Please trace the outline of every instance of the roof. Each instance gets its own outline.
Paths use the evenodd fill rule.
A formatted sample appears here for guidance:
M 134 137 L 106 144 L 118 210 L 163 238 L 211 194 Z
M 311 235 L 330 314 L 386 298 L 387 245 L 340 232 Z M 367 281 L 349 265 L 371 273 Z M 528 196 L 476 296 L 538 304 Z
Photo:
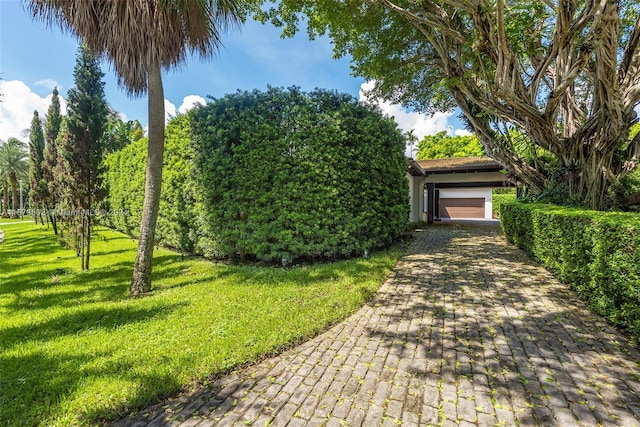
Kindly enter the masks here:
M 460 172 L 501 171 L 499 170 L 505 169 L 497 161 L 489 157 L 462 157 L 460 158 L 451 158 L 424 160 L 420 160 L 416 162 L 425 174 L 451 173 Z
M 407 158 L 407 171 L 410 175 L 415 176 L 423 176 L 425 175 L 423 170 L 417 162 L 411 158 Z

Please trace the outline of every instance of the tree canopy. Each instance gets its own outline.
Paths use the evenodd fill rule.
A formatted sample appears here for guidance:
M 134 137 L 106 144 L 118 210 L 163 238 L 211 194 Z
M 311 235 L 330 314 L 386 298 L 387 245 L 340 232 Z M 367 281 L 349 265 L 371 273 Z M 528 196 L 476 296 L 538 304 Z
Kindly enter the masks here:
M 310 36 L 329 34 L 333 41 L 336 56 L 351 55 L 354 73 L 375 81 L 374 95 L 427 112 L 458 107 L 488 153 L 520 178 L 532 194 L 540 194 L 552 183 L 559 183 L 568 195 L 593 209 L 615 205 L 623 179 L 637 167 L 640 160 L 640 137 L 629 138 L 629 129 L 637 120 L 634 109 L 640 101 L 640 2 L 558 0 L 541 2 L 517 0 L 442 0 L 417 2 L 409 0 L 279 0 L 274 7 L 259 17 L 284 27 L 284 35 L 298 31 L 300 19 L 305 15 Z M 526 135 L 531 144 L 548 152 L 559 165 L 554 176 L 521 155 L 510 136 L 515 128 Z
M 459 136 L 449 136 L 446 131 L 441 131 L 434 135 L 427 135 L 418 143 L 418 152 L 416 156 L 416 160 L 435 159 L 457 157 L 478 156 L 482 156 L 486 155 L 484 148 L 480 143 L 475 135 Z
M 3 185 L 3 210 L 2 215 L 5 216 L 17 217 L 19 213 L 18 210 L 20 206 L 18 205 L 19 195 L 18 193 L 20 181 L 26 181 L 28 178 L 29 165 L 28 158 L 27 144 L 13 137 L 4 142 L 0 140 L 0 180 Z M 11 209 L 9 209 L 8 198 L 7 181 L 11 187 L 12 199 Z

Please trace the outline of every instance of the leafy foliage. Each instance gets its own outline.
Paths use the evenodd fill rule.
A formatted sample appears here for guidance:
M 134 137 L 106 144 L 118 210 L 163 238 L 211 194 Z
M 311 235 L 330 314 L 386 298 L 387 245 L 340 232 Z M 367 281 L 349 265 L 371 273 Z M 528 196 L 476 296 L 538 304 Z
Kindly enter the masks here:
M 156 228 L 156 239 L 167 247 L 175 248 L 188 253 L 196 252 L 195 244 L 200 240 L 196 226 L 199 219 L 199 210 L 195 203 L 195 178 L 192 166 L 192 152 L 190 141 L 189 116 L 179 115 L 170 122 L 165 131 L 164 175 L 160 205 L 160 213 Z M 105 159 L 105 187 L 109 189 L 104 208 L 109 214 L 104 220 L 110 226 L 130 235 L 137 235 L 142 215 L 144 192 L 147 138 L 142 138 L 127 145 L 121 150 L 108 155 Z
M 159 241 L 168 246 L 213 257 L 250 258 L 278 262 L 283 258 L 334 258 L 363 253 L 365 249 L 387 245 L 403 233 L 409 215 L 403 151 L 404 137 L 391 119 L 383 118 L 380 113 L 356 102 L 351 96 L 323 90 L 305 93 L 294 87 L 288 90 L 272 88 L 267 91 L 240 92 L 218 99 L 186 116 L 179 116 L 170 122 L 166 130 L 165 173 L 157 228 Z M 107 157 L 108 210 L 116 213 L 107 219 L 111 225 L 132 235 L 139 217 L 145 177 L 140 171 L 145 163 L 144 140 L 140 140 Z
M 144 131 L 139 121 L 135 120 L 123 121 L 115 111 L 110 110 L 107 116 L 107 122 L 105 131 L 103 138 L 104 151 L 108 153 L 120 150 L 130 143 L 137 141 L 144 136 Z
M 104 211 L 110 212 L 108 216 L 102 219 L 107 225 L 131 236 L 137 236 L 141 219 L 144 196 L 144 189 L 146 158 L 146 137 L 128 145 L 121 150 L 107 155 L 104 161 L 105 172 L 104 177 L 104 184 L 108 194 L 103 202 Z
M 333 41 L 335 57 L 349 56 L 355 74 L 375 82 L 371 95 L 428 112 L 458 108 L 489 154 L 501 163 L 536 195 L 544 193 L 552 178 L 544 163 L 527 162 L 510 133 L 515 129 L 528 136 L 534 152 L 539 148 L 546 150 L 558 164 L 555 182 L 576 201 L 595 209 L 605 209 L 617 205 L 621 181 L 640 164 L 640 136 L 629 138 L 630 127 L 638 121 L 634 109 L 640 104 L 640 79 L 637 69 L 640 63 L 640 6 L 638 2 L 514 1 L 477 2 L 461 0 L 411 1 L 407 0 L 274 0 L 271 8 L 258 14 L 260 19 L 282 26 L 285 37 L 295 33 L 304 19 L 311 37 L 327 33 Z
M 505 188 L 503 189 L 494 189 L 492 196 L 492 214 L 494 218 L 499 218 L 501 205 L 507 203 L 516 201 L 516 190 L 513 188 Z
M 446 158 L 477 156 L 485 156 L 486 154 L 484 147 L 480 143 L 475 135 L 461 136 L 449 136 L 446 131 L 441 131 L 434 135 L 427 135 L 419 142 L 418 149 L 417 160 L 437 159 Z
M 27 145 L 23 142 L 13 137 L 4 142 L 0 142 L 0 179 L 3 184 L 3 199 L 2 216 L 9 216 L 14 218 L 18 216 L 19 207 L 19 181 L 27 181 L 29 167 Z M 9 185 L 11 188 L 11 205 L 9 205 L 8 189 Z
M 640 219 L 636 214 L 588 211 L 541 204 L 506 203 L 501 206 L 501 223 L 508 240 L 522 248 L 552 271 L 560 280 L 571 285 L 591 308 L 617 326 L 630 332 L 636 341 L 640 341 L 640 248 Z
M 262 260 L 274 260 L 298 258 L 339 257 L 362 253 L 367 249 L 387 245 L 404 231 L 408 215 L 407 189 L 403 151 L 404 137 L 392 120 L 383 118 L 379 112 L 356 102 L 351 96 L 323 90 L 305 93 L 296 88 L 286 90 L 271 88 L 265 92 L 241 92 L 218 99 L 193 113 L 193 124 L 196 147 L 196 163 L 203 192 L 203 202 L 219 251 L 226 256 L 255 257 Z

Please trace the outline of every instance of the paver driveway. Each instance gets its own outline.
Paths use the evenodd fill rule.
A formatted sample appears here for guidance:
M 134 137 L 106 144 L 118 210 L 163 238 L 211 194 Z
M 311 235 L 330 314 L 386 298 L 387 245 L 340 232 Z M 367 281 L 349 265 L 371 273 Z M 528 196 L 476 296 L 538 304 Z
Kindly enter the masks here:
M 640 425 L 640 353 L 596 315 L 591 314 L 567 287 L 557 282 L 547 271 L 531 262 L 521 251 L 507 244 L 498 227 L 440 224 L 417 234 L 417 240 L 370 304 L 318 337 L 283 354 L 223 378 L 203 390 L 160 404 L 120 421 L 118 425 L 164 425 L 195 426 L 226 425 L 283 426 L 396 425 L 491 426 L 496 425 L 589 426 Z

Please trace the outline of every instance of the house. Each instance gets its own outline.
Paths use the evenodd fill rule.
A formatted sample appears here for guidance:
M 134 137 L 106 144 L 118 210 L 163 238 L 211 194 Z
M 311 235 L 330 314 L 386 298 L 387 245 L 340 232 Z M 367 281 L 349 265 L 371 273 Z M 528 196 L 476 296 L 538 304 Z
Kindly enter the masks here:
M 490 157 L 465 157 L 416 161 L 408 158 L 407 175 L 409 181 L 410 211 L 410 222 L 424 221 L 431 223 L 438 220 L 461 219 L 492 219 L 492 189 L 515 185 L 509 175 L 499 163 Z

